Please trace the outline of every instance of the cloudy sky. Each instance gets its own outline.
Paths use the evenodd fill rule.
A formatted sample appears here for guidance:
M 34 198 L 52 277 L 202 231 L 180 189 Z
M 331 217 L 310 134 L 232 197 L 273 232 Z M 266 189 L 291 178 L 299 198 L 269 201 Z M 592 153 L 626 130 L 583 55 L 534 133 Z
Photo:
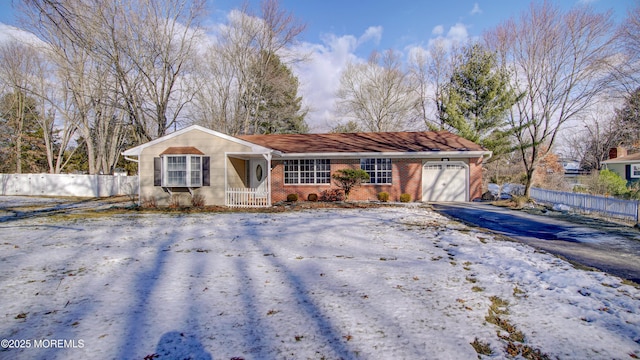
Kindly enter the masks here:
M 404 56 L 417 47 L 427 48 L 429 43 L 438 38 L 461 40 L 478 37 L 502 22 L 527 10 L 531 2 L 524 0 L 458 0 L 440 1 L 390 0 L 365 1 L 357 0 L 280 0 L 280 7 L 290 12 L 307 26 L 296 48 L 312 54 L 309 61 L 296 65 L 294 69 L 301 83 L 301 94 L 310 110 L 307 119 L 313 132 L 329 131 L 339 121 L 333 116 L 334 96 L 337 89 L 341 72 L 348 61 L 365 60 L 373 50 L 383 51 L 391 48 Z M 588 4 L 598 11 L 611 11 L 618 22 L 624 17 L 628 8 L 637 4 L 639 0 L 555 0 L 564 10 L 576 5 Z M 223 21 L 230 10 L 240 7 L 242 0 L 215 0 L 210 3 L 211 22 Z M 16 25 L 17 21 L 10 4 L 12 0 L 0 0 L 0 40 L 8 28 L 4 25 Z M 249 0 L 249 4 L 257 11 L 260 0 Z

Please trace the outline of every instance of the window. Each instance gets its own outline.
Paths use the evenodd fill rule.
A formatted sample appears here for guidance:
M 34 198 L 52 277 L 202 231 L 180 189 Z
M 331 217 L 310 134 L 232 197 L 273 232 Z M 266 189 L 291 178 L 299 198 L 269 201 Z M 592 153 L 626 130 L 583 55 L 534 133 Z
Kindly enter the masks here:
M 169 187 L 197 187 L 202 186 L 202 156 L 175 155 L 164 156 L 164 165 L 166 170 L 162 179 L 162 186 Z
M 284 163 L 284 172 L 285 184 L 330 184 L 330 159 L 302 159 L 300 160 L 286 160 Z
M 640 178 L 640 164 L 631 164 L 631 178 Z
M 361 159 L 360 162 L 361 169 L 365 171 L 369 174 L 370 178 L 368 183 L 375 184 L 392 184 L 392 170 L 391 159 L 382 159 Z

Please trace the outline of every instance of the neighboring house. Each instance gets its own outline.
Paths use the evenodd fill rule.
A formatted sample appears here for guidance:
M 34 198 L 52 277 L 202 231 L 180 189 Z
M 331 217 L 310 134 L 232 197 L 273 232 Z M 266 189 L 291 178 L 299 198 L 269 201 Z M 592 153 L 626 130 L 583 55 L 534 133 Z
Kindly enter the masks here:
M 628 155 L 626 149 L 622 147 L 617 147 L 609 149 L 609 159 L 602 162 L 603 167 L 608 169 L 616 173 L 628 183 L 634 182 L 640 180 L 640 153 Z
M 304 201 L 311 192 L 320 196 L 324 191 L 337 188 L 332 179 L 332 174 L 342 168 L 362 168 L 372 176 L 368 183 L 351 191 L 350 200 L 376 200 L 379 192 L 389 192 L 391 201 L 397 201 L 402 193 L 408 193 L 413 201 L 467 201 L 480 198 L 482 190 L 482 160 L 491 157 L 491 152 L 474 143 L 445 131 L 431 132 L 356 133 L 267 135 L 251 135 L 234 137 L 194 125 L 125 151 L 123 155 L 129 160 L 138 162 L 141 202 L 151 198 L 159 205 L 169 205 L 173 194 L 197 194 L 205 199 L 206 205 L 247 206 L 269 206 L 273 203 L 285 200 L 288 194 L 296 194 Z
M 573 177 L 584 174 L 584 172 L 581 167 L 580 162 L 580 161 L 574 159 L 564 158 L 560 158 L 560 162 L 564 170 L 564 175 L 567 177 Z

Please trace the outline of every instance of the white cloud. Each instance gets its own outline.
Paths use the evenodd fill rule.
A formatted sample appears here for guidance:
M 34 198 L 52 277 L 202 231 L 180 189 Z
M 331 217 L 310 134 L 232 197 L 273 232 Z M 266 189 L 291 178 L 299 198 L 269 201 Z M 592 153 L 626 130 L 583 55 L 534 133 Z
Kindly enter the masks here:
M 300 94 L 303 98 L 305 105 L 309 106 L 309 112 L 306 118 L 312 132 L 327 132 L 337 125 L 339 121 L 335 114 L 336 93 L 339 88 L 341 75 L 348 62 L 362 62 L 367 60 L 357 57 L 356 52 L 359 46 L 369 41 L 379 42 L 382 32 L 382 27 L 370 27 L 359 37 L 351 35 L 337 36 L 333 34 L 325 34 L 322 39 L 322 44 L 302 43 L 292 50 L 302 54 L 310 54 L 308 61 L 293 65 L 293 70 L 300 82 Z
M 478 3 L 474 3 L 474 5 L 473 9 L 472 9 L 470 14 L 473 15 L 482 14 L 482 12 L 483 12 Z
M 455 41 L 460 42 L 465 42 L 468 38 L 469 37 L 466 25 L 465 25 L 461 23 L 456 23 L 455 25 L 450 28 L 447 34 L 447 38 L 455 42 Z
M 367 28 L 364 34 L 358 38 L 358 45 L 365 43 L 371 40 L 372 41 L 377 45 L 378 45 L 382 37 L 382 34 L 383 30 L 382 26 L 374 26 L 376 27 L 371 27 Z
M 8 42 L 15 41 L 37 46 L 42 46 L 43 42 L 36 36 L 32 33 L 27 31 L 22 30 L 16 27 L 2 23 L 0 23 L 0 44 Z
M 440 36 L 443 34 L 444 34 L 444 26 L 442 25 L 437 25 L 437 26 L 433 28 L 432 33 L 433 35 Z

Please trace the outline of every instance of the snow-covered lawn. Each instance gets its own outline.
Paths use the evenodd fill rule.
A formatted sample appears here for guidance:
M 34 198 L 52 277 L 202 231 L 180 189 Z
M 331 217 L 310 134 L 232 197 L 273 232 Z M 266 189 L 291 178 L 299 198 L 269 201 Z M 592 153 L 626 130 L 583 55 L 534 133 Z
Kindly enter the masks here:
M 506 357 L 510 351 L 532 351 L 563 359 L 627 359 L 640 356 L 640 291 L 615 277 L 576 269 L 562 260 L 517 243 L 502 240 L 452 221 L 421 207 L 384 207 L 367 209 L 322 209 L 277 213 L 173 214 L 129 213 L 87 218 L 50 216 L 0 222 L 0 339 L 9 339 L 11 346 L 31 344 L 29 349 L 0 349 L 1 359 L 166 359 L 472 359 L 478 356 L 471 343 L 489 345 L 495 359 Z M 518 330 L 524 335 L 524 344 L 513 339 Z

